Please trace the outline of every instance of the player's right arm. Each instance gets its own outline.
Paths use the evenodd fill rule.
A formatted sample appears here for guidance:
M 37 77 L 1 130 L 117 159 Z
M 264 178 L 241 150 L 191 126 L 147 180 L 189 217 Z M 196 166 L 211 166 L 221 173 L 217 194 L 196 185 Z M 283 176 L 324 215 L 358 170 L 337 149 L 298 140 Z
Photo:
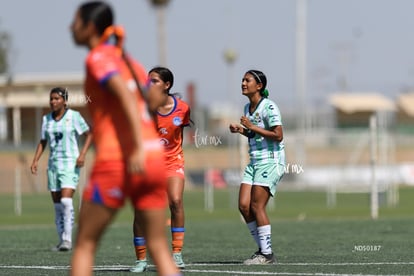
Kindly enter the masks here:
M 239 133 L 249 138 L 253 138 L 255 135 L 255 133 L 246 128 L 239 124 L 235 124 L 233 123 L 229 125 L 230 132 L 235 133 Z
M 39 160 L 47 144 L 47 140 L 40 140 L 39 144 L 37 146 L 34 158 L 33 157 L 33 161 L 31 165 L 31 170 L 32 174 L 37 175 L 38 163 Z

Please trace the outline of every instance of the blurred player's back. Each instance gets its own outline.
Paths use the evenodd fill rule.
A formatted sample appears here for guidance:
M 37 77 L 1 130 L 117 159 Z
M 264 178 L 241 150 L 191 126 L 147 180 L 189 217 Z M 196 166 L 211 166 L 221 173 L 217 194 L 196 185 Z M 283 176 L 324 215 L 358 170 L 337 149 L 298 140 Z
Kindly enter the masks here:
M 135 115 L 140 117 L 142 124 L 142 136 L 148 149 L 157 149 L 158 152 L 160 148 L 155 146 L 158 144 L 158 135 L 156 131 L 154 123 L 148 113 L 145 102 L 137 91 L 137 86 L 125 62 L 116 47 L 108 44 L 102 44 L 92 50 L 87 58 L 88 69 L 85 85 L 85 90 L 89 95 L 91 101 L 88 105 L 94 124 L 92 129 L 94 136 L 97 155 L 96 160 L 122 160 L 130 153 L 133 146 L 133 140 L 131 135 L 122 135 L 130 131 L 125 113 L 122 109 L 121 104 L 111 92 L 103 89 L 102 83 L 109 72 L 119 73 L 126 82 L 131 93 L 131 100 L 137 100 L 141 113 Z M 147 78 L 147 74 L 142 66 L 135 62 L 133 62 L 134 70 L 141 83 L 145 83 Z

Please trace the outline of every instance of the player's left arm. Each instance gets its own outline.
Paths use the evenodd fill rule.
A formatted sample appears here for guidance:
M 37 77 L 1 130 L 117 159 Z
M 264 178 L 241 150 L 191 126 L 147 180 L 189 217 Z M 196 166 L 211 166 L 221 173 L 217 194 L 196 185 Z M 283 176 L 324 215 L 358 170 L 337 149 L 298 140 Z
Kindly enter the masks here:
M 87 151 L 92 143 L 92 132 L 89 130 L 85 132 L 82 134 L 86 136 L 85 141 L 78 157 L 76 161 L 76 166 L 79 167 L 79 168 L 84 166 L 85 159 Z
M 76 167 L 80 168 L 84 166 L 85 159 L 87 151 L 89 148 L 92 142 L 92 133 L 89 126 L 86 122 L 85 120 L 80 113 L 76 111 L 74 114 L 74 128 L 77 134 L 80 135 L 85 135 L 86 137 L 83 145 L 81 149 L 78 157 L 76 161 Z
M 183 127 L 187 127 L 191 126 L 192 123 L 193 125 L 193 121 L 191 119 L 191 110 L 189 106 L 187 104 L 186 109 L 183 120 Z
M 272 127 L 268 130 L 255 126 L 251 130 L 257 133 L 267 139 L 273 140 L 277 142 L 281 142 L 283 139 L 283 134 L 282 125 L 277 125 Z
M 190 114 L 191 112 L 189 107 L 188 106 L 183 117 L 183 124 L 181 126 L 181 141 L 180 146 L 182 147 L 184 139 L 184 128 L 192 126 L 191 125 L 192 121 L 190 117 Z

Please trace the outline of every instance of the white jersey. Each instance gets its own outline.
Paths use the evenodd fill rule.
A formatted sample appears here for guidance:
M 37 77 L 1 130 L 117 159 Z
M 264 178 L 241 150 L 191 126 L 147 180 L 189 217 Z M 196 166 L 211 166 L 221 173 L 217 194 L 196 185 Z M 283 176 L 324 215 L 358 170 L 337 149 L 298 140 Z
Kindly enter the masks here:
M 79 112 L 69 109 L 67 109 L 62 117 L 58 120 L 53 119 L 52 113 L 43 116 L 42 124 L 41 137 L 42 140 L 47 140 L 50 147 L 50 152 L 48 166 L 49 169 L 66 170 L 69 168 L 74 168 L 76 165 L 76 160 L 79 156 L 78 137 L 89 130 L 89 127 Z
M 278 164 L 285 165 L 285 158 L 284 145 L 283 141 L 279 142 L 269 139 L 267 139 L 260 135 L 254 133 L 254 137 L 249 138 L 249 148 L 250 162 L 251 164 L 275 162 Z M 261 128 L 269 130 L 271 128 L 278 125 L 282 125 L 281 115 L 278 107 L 274 102 L 266 98 L 262 98 L 254 111 L 250 114 L 249 108 L 250 104 L 246 104 L 244 110 L 244 115 L 255 125 Z

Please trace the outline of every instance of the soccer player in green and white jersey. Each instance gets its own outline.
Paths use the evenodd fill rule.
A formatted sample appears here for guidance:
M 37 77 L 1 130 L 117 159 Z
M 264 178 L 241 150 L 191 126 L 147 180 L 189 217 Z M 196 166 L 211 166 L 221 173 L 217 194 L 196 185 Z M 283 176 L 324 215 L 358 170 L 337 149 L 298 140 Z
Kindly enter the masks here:
M 276 259 L 273 253 L 271 243 L 271 225 L 266 210 L 266 206 L 271 196 L 275 196 L 276 188 L 284 173 L 285 163 L 285 159 L 282 124 L 280 111 L 275 103 L 267 98 L 268 94 L 266 87 L 267 81 L 266 77 L 261 71 L 255 70 L 249 70 L 245 74 L 242 80 L 242 94 L 248 97 L 249 102 L 244 109 L 244 114 L 240 119 L 240 124 L 230 124 L 230 131 L 233 133 L 239 133 L 249 138 L 249 149 L 250 161 L 245 170 L 239 192 L 239 209 L 259 249 L 252 257 L 244 261 L 245 265 L 260 264 L 272 264 L 276 263 Z
M 43 116 L 41 134 L 41 139 L 37 147 L 31 167 L 31 172 L 37 175 L 38 162 L 48 142 L 50 149 L 47 172 L 48 180 L 48 189 L 51 193 L 55 211 L 55 222 L 57 231 L 59 238 L 59 244 L 52 250 L 61 251 L 69 251 L 72 247 L 72 231 L 74 220 L 73 195 L 78 184 L 80 169 L 84 164 L 85 156 L 92 140 L 92 136 L 89 130 L 89 126 L 79 112 L 67 108 L 68 92 L 66 88 L 56 87 L 50 91 L 50 105 L 52 112 Z M 84 144 L 80 152 L 78 146 L 78 137 L 81 135 L 87 135 Z

